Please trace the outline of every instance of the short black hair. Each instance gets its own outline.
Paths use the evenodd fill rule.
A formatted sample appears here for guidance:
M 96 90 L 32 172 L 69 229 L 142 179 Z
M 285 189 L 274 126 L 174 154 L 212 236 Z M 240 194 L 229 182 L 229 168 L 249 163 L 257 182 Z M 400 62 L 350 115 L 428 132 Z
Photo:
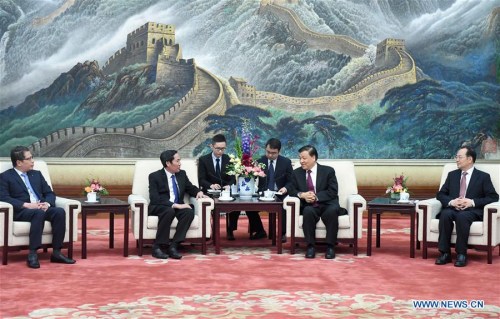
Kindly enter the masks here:
M 25 160 L 24 154 L 26 151 L 30 151 L 29 148 L 28 148 L 24 146 L 17 146 L 13 148 L 10 153 L 11 160 L 13 167 L 16 167 L 16 164 L 18 160 Z
M 318 158 L 318 153 L 315 147 L 311 145 L 306 145 L 302 147 L 297 151 L 300 153 L 307 151 L 308 152 L 310 156 L 314 156 L 317 162 Z
M 222 134 L 218 134 L 214 136 L 213 136 L 212 140 L 212 144 L 214 144 L 222 142 L 226 142 L 226 139 L 224 135 Z
M 476 151 L 470 146 L 467 145 L 465 146 L 460 147 L 460 149 L 466 149 L 466 156 L 469 157 L 469 156 L 472 157 L 473 161 L 473 163 L 475 163 L 477 156 Z
M 163 152 L 162 152 L 160 156 L 161 164 L 162 162 L 163 167 L 165 167 L 167 166 L 167 162 L 172 162 L 174 159 L 175 154 L 179 153 L 176 151 L 178 150 L 167 150 Z
M 266 142 L 265 147 L 269 146 L 272 149 L 278 149 L 279 152 L 281 149 L 281 143 L 279 139 L 275 138 L 271 138 Z

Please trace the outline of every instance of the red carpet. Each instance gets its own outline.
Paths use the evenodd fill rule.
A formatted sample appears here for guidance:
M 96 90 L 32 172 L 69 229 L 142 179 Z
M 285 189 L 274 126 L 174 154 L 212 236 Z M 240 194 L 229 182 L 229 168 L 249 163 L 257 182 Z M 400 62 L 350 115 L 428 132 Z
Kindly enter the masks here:
M 437 250 L 431 249 L 429 259 L 423 261 L 419 250 L 415 259 L 409 258 L 409 219 L 382 219 L 382 248 L 373 248 L 371 257 L 366 257 L 366 229 L 360 244 L 360 253 L 356 258 L 349 247 L 341 244 L 336 248 L 337 256 L 335 260 L 324 260 L 321 246 L 315 260 L 305 260 L 303 247 L 294 255 L 289 255 L 288 244 L 284 245 L 284 254 L 278 256 L 268 240 L 248 241 L 246 218 L 241 218 L 235 242 L 222 242 L 222 255 L 215 255 L 211 245 L 207 256 L 201 255 L 196 247 L 184 247 L 182 260 L 158 260 L 150 257 L 150 249 L 145 249 L 145 256 L 137 257 L 133 235 L 130 241 L 130 257 L 123 257 L 123 222 L 118 218 L 115 225 L 115 249 L 108 249 L 107 219 L 94 219 L 89 221 L 88 259 L 81 260 L 81 241 L 75 244 L 76 265 L 50 264 L 49 253 L 41 254 L 41 268 L 37 270 L 28 269 L 25 262 L 26 251 L 9 253 L 9 265 L 1 266 L 0 317 L 5 318 L 198 318 L 360 318 L 471 318 L 498 318 L 500 311 L 500 296 L 498 286 L 500 282 L 500 258 L 496 249 L 492 265 L 486 264 L 486 253 L 471 250 L 469 266 L 457 269 L 452 265 L 434 266 Z M 452 309 L 452 303 L 432 308 L 413 307 L 413 300 L 461 301 Z M 479 309 L 472 308 L 474 300 L 484 300 L 484 307 Z

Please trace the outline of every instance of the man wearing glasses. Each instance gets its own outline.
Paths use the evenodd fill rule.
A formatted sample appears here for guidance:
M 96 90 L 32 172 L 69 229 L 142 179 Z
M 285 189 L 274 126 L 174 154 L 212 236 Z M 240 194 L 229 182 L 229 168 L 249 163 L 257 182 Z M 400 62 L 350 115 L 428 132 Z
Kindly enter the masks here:
M 12 205 L 14 210 L 14 220 L 30 222 L 29 245 L 29 252 L 27 260 L 28 267 L 33 268 L 40 268 L 37 251 L 41 246 L 42 235 L 45 221 L 50 221 L 53 235 L 52 244 L 53 250 L 50 261 L 55 263 L 74 264 L 75 260 L 68 258 L 61 253 L 66 227 L 65 212 L 63 208 L 55 207 L 55 202 L 56 196 L 44 178 L 40 171 L 33 170 L 34 162 L 33 156 L 28 148 L 23 146 L 17 146 L 11 150 L 11 159 L 13 168 L 6 171 L 0 174 L 0 200 L 8 203 Z
M 290 182 L 293 171 L 291 160 L 281 155 L 280 156 L 281 144 L 280 139 L 272 138 L 265 143 L 265 155 L 260 158 L 258 162 L 266 165 L 266 177 L 263 178 L 259 178 L 259 192 L 270 190 L 279 192 L 282 195 L 277 195 L 281 200 L 288 195 L 285 185 Z M 250 229 L 251 234 L 250 239 L 254 240 L 257 239 L 266 238 L 267 236 L 258 212 L 256 211 L 248 211 L 247 215 L 249 219 Z M 281 242 L 286 242 L 286 215 L 283 210 Z
M 235 184 L 235 177 L 226 173 L 230 158 L 225 153 L 227 145 L 225 136 L 221 134 L 217 134 L 212 139 L 210 146 L 212 152 L 208 154 L 201 156 L 198 161 L 198 182 L 200 187 L 204 193 L 209 193 L 215 191 L 219 191 L 225 188 L 229 188 L 231 184 Z M 229 222 L 227 226 L 227 240 L 235 240 L 233 232 L 237 229 L 237 224 L 239 216 L 239 212 L 231 212 L 229 215 Z
M 443 265 L 452 262 L 450 246 L 451 238 L 455 221 L 456 227 L 456 242 L 455 249 L 457 254 L 457 258 L 454 267 L 464 267 L 467 263 L 467 244 L 471 225 L 475 221 L 479 221 L 483 219 L 484 206 L 493 202 L 498 201 L 499 197 L 493 186 L 490 175 L 473 167 L 476 159 L 476 152 L 470 146 L 464 146 L 459 149 L 455 157 L 455 159 L 458 169 L 450 172 L 445 182 L 435 197 L 441 202 L 443 208 L 437 216 L 439 219 L 439 237 L 438 248 L 440 252 L 440 256 L 435 260 L 435 265 Z

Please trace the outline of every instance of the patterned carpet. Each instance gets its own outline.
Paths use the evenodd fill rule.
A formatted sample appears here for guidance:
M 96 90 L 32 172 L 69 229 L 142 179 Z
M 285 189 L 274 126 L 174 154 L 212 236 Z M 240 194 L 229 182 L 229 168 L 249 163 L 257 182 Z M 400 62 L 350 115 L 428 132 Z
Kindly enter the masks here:
M 184 246 L 182 260 L 160 260 L 150 257 L 150 249 L 145 249 L 145 256 L 136 256 L 135 243 L 132 236 L 130 242 L 130 257 L 122 257 L 122 221 L 116 220 L 115 249 L 108 249 L 107 219 L 93 219 L 89 221 L 88 246 L 88 259 L 80 260 L 80 241 L 75 246 L 76 265 L 50 264 L 48 254 L 40 254 L 41 268 L 37 270 L 28 269 L 25 263 L 26 251 L 9 254 L 9 265 L 0 267 L 1 282 L 0 297 L 0 317 L 5 318 L 422 318 L 498 318 L 500 311 L 500 295 L 498 291 L 500 260 L 496 249 L 492 266 L 487 264 L 485 253 L 470 251 L 470 264 L 464 268 L 456 268 L 452 265 L 438 266 L 433 265 L 437 252 L 431 249 L 429 260 L 423 260 L 419 250 L 415 259 L 409 258 L 409 220 L 404 218 L 382 220 L 382 248 L 373 248 L 371 257 L 366 256 L 366 229 L 360 244 L 360 254 L 354 257 L 348 245 L 340 245 L 336 248 L 337 256 L 333 261 L 323 259 L 324 250 L 320 247 L 316 258 L 312 260 L 304 259 L 304 247 L 299 248 L 296 255 L 290 255 L 286 244 L 284 254 L 278 255 L 268 240 L 249 241 L 247 232 L 246 218 L 241 218 L 236 242 L 222 241 L 222 255 L 215 255 L 211 247 L 207 256 L 200 255 L 198 247 Z M 427 300 L 436 300 L 441 304 L 424 306 L 415 304 Z M 485 303 L 475 304 L 476 299 Z

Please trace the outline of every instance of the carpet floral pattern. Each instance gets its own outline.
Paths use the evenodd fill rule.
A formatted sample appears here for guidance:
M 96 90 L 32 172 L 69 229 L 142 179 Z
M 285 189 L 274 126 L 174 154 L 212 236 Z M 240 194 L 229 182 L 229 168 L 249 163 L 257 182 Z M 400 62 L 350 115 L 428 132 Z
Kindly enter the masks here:
M 470 250 L 468 267 L 458 269 L 452 265 L 434 266 L 437 250 L 431 249 L 427 260 L 423 260 L 418 249 L 416 258 L 409 258 L 409 231 L 407 218 L 386 219 L 382 220 L 381 248 L 372 247 L 372 256 L 366 256 L 366 228 L 359 243 L 359 254 L 355 257 L 350 246 L 340 243 L 336 248 L 336 258 L 330 261 L 324 258 L 324 246 L 318 245 L 316 259 L 304 259 L 305 247 L 300 245 L 293 256 L 289 252 L 289 243 L 285 244 L 283 254 L 278 255 L 270 240 L 248 240 L 246 218 L 240 218 L 239 229 L 235 234 L 236 241 L 227 241 L 222 234 L 222 252 L 217 256 L 211 244 L 206 255 L 200 255 L 200 246 L 184 245 L 181 250 L 182 260 L 152 258 L 150 248 L 144 248 L 144 256 L 138 256 L 132 234 L 129 243 L 129 257 L 123 257 L 123 221 L 115 223 L 115 249 L 109 249 L 108 221 L 104 219 L 90 219 L 88 225 L 87 259 L 80 259 L 81 241 L 76 242 L 74 256 L 78 262 L 73 265 L 50 264 L 50 253 L 40 253 L 41 269 L 34 270 L 26 267 L 26 251 L 9 253 L 9 265 L 0 267 L 0 318 L 236 318 L 240 319 L 265 318 L 498 318 L 500 303 L 497 284 L 500 280 L 500 258 L 496 249 L 492 265 L 486 264 L 486 253 Z M 426 300 L 470 301 L 477 300 L 484 301 L 484 307 L 433 307 L 415 306 L 414 302 Z

